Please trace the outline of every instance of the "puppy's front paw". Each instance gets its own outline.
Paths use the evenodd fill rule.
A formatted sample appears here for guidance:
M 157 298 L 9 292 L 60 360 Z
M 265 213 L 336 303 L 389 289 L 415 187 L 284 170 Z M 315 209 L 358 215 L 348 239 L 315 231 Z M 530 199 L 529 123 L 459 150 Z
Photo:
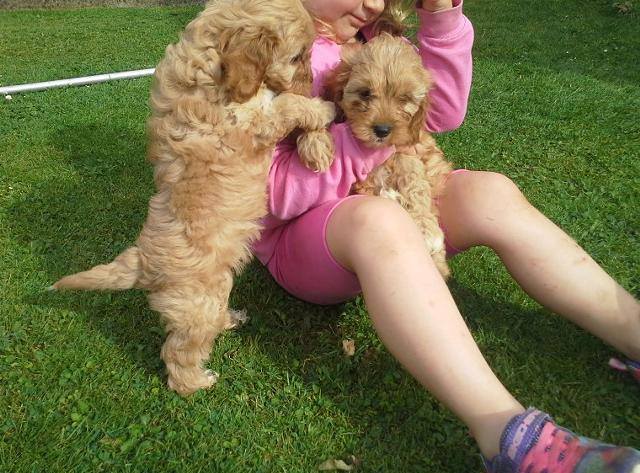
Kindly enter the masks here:
M 312 131 L 301 134 L 297 139 L 297 148 L 300 160 L 304 166 L 313 171 L 318 172 L 326 171 L 331 165 L 334 155 L 334 146 L 331 134 L 325 130 L 319 130 L 317 131 Z
M 336 108 L 333 102 L 323 100 L 319 98 L 313 98 L 312 100 L 314 101 L 317 107 L 319 113 L 319 117 L 321 124 L 318 128 L 325 128 L 329 126 L 334 120 L 336 115 Z

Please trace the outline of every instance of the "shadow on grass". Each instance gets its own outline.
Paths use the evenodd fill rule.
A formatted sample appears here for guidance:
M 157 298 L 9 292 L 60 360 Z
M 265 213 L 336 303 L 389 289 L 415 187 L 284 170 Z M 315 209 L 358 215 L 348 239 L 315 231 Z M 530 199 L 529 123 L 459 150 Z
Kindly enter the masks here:
M 152 172 L 144 159 L 145 138 L 130 130 L 109 128 L 96 123 L 81 127 L 60 128 L 50 138 L 51 144 L 59 149 L 67 162 L 62 164 L 73 172 L 73 179 L 52 179 L 34 184 L 32 193 L 8 210 L 15 239 L 22 244 L 30 246 L 40 261 L 42 270 L 51 284 L 66 274 L 87 269 L 94 265 L 110 261 L 134 241 L 146 215 L 147 203 L 152 191 Z M 120 293 L 69 292 L 57 293 L 43 291 L 28 295 L 28 303 L 75 311 L 108 339 L 112 339 L 137 361 L 146 360 L 145 369 L 155 372 L 162 368 L 156 361 L 157 356 L 140 357 L 140 346 L 149 347 L 145 352 L 159 353 L 160 341 L 157 319 L 146 306 L 146 298 L 140 290 Z

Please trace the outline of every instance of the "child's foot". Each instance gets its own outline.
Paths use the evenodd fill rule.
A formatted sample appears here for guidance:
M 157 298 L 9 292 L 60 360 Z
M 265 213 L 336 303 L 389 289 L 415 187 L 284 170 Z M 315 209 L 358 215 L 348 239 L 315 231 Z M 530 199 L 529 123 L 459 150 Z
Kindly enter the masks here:
M 627 359 L 627 360 L 622 361 L 616 358 L 611 358 L 609 361 L 609 366 L 615 369 L 622 371 L 628 371 L 636 380 L 636 381 L 640 382 L 640 362 Z
M 513 418 L 506 426 L 500 441 L 500 453 L 490 461 L 484 460 L 488 473 L 640 473 L 640 452 L 631 448 L 615 446 L 578 436 L 567 430 L 557 426 L 546 413 L 534 409 L 530 409 Z

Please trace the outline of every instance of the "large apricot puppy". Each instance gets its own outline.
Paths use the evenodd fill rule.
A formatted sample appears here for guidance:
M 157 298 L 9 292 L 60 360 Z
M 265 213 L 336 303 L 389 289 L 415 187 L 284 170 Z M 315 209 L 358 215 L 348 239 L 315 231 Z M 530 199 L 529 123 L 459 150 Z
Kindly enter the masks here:
M 111 263 L 63 278 L 53 285 L 51 289 L 147 289 L 151 307 L 160 313 L 167 337 L 160 353 L 168 371 L 168 386 L 183 396 L 216 383 L 217 375 L 203 368 L 215 337 L 224 329 L 235 325 L 240 317 L 227 307 L 234 274 L 251 258 L 250 244 L 259 237 L 259 219 L 266 214 L 266 191 L 267 175 L 274 145 L 296 128 L 312 132 L 310 142 L 326 135 L 325 127 L 334 119 L 334 105 L 295 94 L 309 92 L 311 84 L 310 50 L 315 34 L 312 20 L 298 0 L 218 0 L 208 5 L 187 27 L 178 43 L 167 48 L 165 56 L 157 67 L 151 95 L 152 116 L 148 124 L 148 158 L 154 166 L 154 177 L 157 193 L 151 198 L 147 218 L 136 244 L 123 252 Z M 318 148 L 331 156 L 323 141 Z M 327 162 L 320 162 L 317 168 L 327 167 Z
M 439 189 L 452 167 L 425 128 L 425 123 L 431 79 L 414 47 L 404 39 L 384 33 L 363 45 L 356 44 L 343 47 L 342 61 L 327 79 L 326 89 L 329 97 L 338 103 L 355 137 L 372 147 L 395 146 L 404 148 L 372 171 L 363 182 L 355 183 L 354 192 L 362 194 L 384 196 L 398 201 L 408 212 L 422 231 L 429 251 L 442 275 L 447 278 L 449 271 L 445 256 L 444 235 L 438 224 L 438 214 L 432 198 L 435 190 Z

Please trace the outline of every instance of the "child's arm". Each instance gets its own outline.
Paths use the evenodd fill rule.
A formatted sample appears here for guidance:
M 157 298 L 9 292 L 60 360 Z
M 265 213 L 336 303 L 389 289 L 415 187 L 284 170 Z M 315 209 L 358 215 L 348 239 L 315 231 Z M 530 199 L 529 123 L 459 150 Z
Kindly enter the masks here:
M 426 125 L 428 130 L 435 132 L 452 130 L 460 126 L 466 114 L 472 75 L 472 60 L 471 51 L 473 44 L 474 33 L 471 23 L 462 13 L 462 0 L 453 0 L 453 8 L 446 8 L 451 0 L 423 0 L 422 4 L 423 8 L 417 8 L 420 26 L 417 36 L 419 51 L 424 65 L 433 74 L 434 86 L 430 94 L 430 109 L 427 116 Z

